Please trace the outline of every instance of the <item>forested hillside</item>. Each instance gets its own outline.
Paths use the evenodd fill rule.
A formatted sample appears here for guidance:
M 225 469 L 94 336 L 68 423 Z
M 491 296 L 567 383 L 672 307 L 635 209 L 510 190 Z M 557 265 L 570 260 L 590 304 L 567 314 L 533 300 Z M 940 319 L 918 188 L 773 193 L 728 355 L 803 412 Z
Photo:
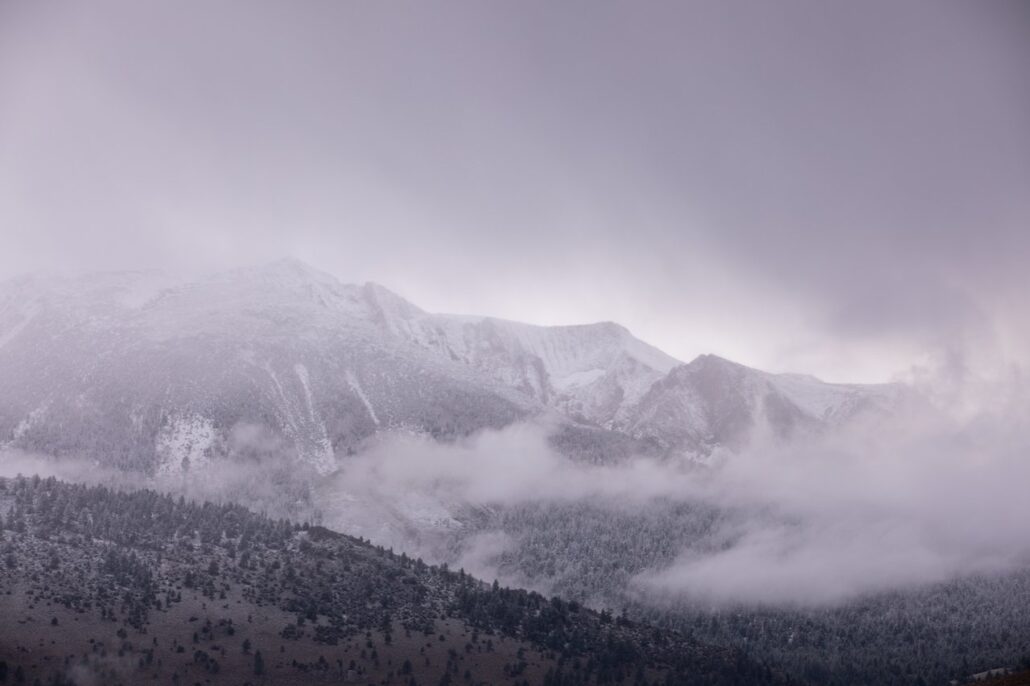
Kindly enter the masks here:
M 504 530 L 506 547 L 497 557 L 497 569 L 505 578 L 601 607 L 627 608 L 631 616 L 682 631 L 708 643 L 749 650 L 809 683 L 839 686 L 938 684 L 990 669 L 1015 666 L 1030 649 L 1030 570 L 975 576 L 889 592 L 870 593 L 845 602 L 802 607 L 711 604 L 676 596 L 665 598 L 641 591 L 637 576 L 665 567 L 685 551 L 708 554 L 727 542 L 720 525 L 739 520 L 742 515 L 698 503 L 658 502 L 643 510 L 600 500 L 567 504 L 527 504 L 480 514 L 477 524 L 485 532 Z
M 67 684 L 203 683 L 268 684 L 356 682 L 390 684 L 506 683 L 757 684 L 790 682 L 736 650 L 707 646 L 674 631 L 660 630 L 539 594 L 484 584 L 461 572 L 434 567 L 326 529 L 266 518 L 237 505 L 198 504 L 148 491 L 122 492 L 37 478 L 0 479 L 0 637 L 0 682 Z

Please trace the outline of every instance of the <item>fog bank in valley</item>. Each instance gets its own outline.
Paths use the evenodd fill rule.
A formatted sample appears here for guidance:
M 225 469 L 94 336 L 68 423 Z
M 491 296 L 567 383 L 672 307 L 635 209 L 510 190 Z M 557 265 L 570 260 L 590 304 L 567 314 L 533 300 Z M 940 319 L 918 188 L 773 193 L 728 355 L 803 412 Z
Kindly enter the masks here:
M 499 574 L 499 559 L 517 544 L 502 528 L 472 531 L 466 527 L 470 513 L 494 512 L 519 506 L 588 504 L 618 512 L 639 512 L 668 503 L 696 503 L 725 512 L 707 545 L 684 550 L 670 563 L 635 575 L 628 590 L 645 599 L 727 604 L 831 605 L 873 592 L 908 588 L 971 574 L 1004 572 L 1030 560 L 1030 545 L 1023 528 L 1030 515 L 1024 486 L 1030 482 L 1030 405 L 1020 372 L 1011 370 L 1004 382 L 936 377 L 918 388 L 929 401 L 902 407 L 892 416 L 867 416 L 838 429 L 785 442 L 756 426 L 750 444 L 737 453 L 720 452 L 705 467 L 687 459 L 634 458 L 608 465 L 578 463 L 559 453 L 548 440 L 558 428 L 548 423 L 521 423 L 447 443 L 414 433 L 380 433 L 359 454 L 338 458 L 338 471 L 324 478 L 315 474 L 257 426 L 241 426 L 233 433 L 231 458 L 206 461 L 181 474 L 145 477 L 109 470 L 66 456 L 57 458 L 9 450 L 0 453 L 0 475 L 33 474 L 126 488 L 147 486 L 201 500 L 237 501 L 272 515 L 310 520 L 436 561 L 450 560 L 487 579 Z
M 639 458 L 608 466 L 581 465 L 564 457 L 548 446 L 549 427 L 524 423 L 445 445 L 412 434 L 382 437 L 368 451 L 344 461 L 331 486 L 321 492 L 328 524 L 358 529 L 417 550 L 428 545 L 426 532 L 460 528 L 453 515 L 463 507 L 492 508 L 531 503 L 590 502 L 616 508 L 646 508 L 659 501 L 703 502 L 734 513 L 722 522 L 717 551 L 686 551 L 669 566 L 639 575 L 632 584 L 637 593 L 719 603 L 832 604 L 872 592 L 907 588 L 969 574 L 1004 572 L 1030 559 L 1023 523 L 1030 518 L 1030 502 L 1024 496 L 1025 483 L 1030 483 L 1028 403 L 1017 374 L 1005 382 L 925 387 L 935 402 L 904 407 L 893 417 L 868 417 L 833 432 L 784 443 L 768 437 L 758 427 L 749 446 L 738 454 L 721 453 L 709 469 L 684 461 Z M 484 574 L 510 541 L 500 531 L 467 540 L 463 558 Z

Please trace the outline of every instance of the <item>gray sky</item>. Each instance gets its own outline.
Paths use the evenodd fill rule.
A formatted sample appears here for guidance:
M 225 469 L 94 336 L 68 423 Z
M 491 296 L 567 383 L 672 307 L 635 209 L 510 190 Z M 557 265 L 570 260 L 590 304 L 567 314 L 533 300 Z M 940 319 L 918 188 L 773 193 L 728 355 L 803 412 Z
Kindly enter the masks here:
M 877 380 L 946 353 L 1021 360 L 1030 348 L 1030 226 L 1030 5 L 1022 2 L 411 2 L 185 2 L 0 0 L 0 278 L 32 270 L 133 268 L 210 269 L 295 255 L 348 281 L 376 280 L 431 310 L 484 313 L 543 324 L 614 319 L 681 359 L 711 351 L 764 368 L 806 371 L 841 380 Z

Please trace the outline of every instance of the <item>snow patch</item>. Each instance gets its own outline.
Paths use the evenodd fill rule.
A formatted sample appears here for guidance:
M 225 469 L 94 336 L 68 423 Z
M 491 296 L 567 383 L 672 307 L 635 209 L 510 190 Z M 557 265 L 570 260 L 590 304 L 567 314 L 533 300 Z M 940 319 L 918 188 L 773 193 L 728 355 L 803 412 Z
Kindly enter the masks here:
M 19 423 L 15 428 L 13 432 L 13 440 L 20 440 L 43 416 L 49 408 L 51 401 L 49 399 L 33 410 L 23 419 Z
M 304 394 L 304 398 L 309 416 L 314 420 L 315 414 L 312 394 L 310 388 L 310 377 L 306 366 L 301 363 L 296 363 L 293 368 L 301 383 Z
M 211 420 L 202 416 L 193 414 L 176 415 L 168 420 L 158 433 L 155 447 L 158 458 L 157 475 L 168 476 L 185 472 L 202 466 L 210 460 L 209 450 L 216 438 L 216 431 Z
M 347 370 L 346 375 L 347 382 L 351 388 L 363 403 L 376 426 L 380 426 L 380 422 L 370 401 L 357 379 L 351 370 Z
M 12 327 L 0 335 L 0 348 L 4 347 L 21 333 L 35 317 L 38 313 L 39 309 L 37 305 L 33 304 L 25 308 L 21 315 L 20 320 Z
M 606 369 L 596 368 L 571 373 L 559 378 L 552 379 L 552 384 L 557 390 L 564 391 L 589 385 L 606 375 Z
M 293 422 L 295 428 L 301 453 L 314 467 L 319 474 L 328 474 L 335 470 L 335 455 L 324 424 L 317 415 L 310 386 L 310 375 L 305 365 L 299 362 L 294 365 L 294 370 L 301 384 L 307 415 L 307 432 L 301 433 L 301 422 Z M 305 443 L 305 436 L 312 439 L 310 447 Z

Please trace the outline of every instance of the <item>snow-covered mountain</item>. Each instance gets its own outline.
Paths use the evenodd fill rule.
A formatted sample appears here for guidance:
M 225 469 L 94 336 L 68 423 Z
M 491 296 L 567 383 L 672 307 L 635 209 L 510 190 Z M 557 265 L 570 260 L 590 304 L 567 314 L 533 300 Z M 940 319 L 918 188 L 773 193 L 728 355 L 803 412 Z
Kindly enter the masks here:
M 875 385 L 829 384 L 807 375 L 766 373 L 711 355 L 702 355 L 688 364 L 678 366 L 651 387 L 616 428 L 634 437 L 653 442 L 663 449 L 691 453 L 703 458 L 718 446 L 734 449 L 741 447 L 758 427 L 786 440 L 800 431 L 815 431 L 842 423 L 864 412 L 889 412 L 904 396 L 905 388 L 897 384 Z
M 492 318 L 428 314 L 409 307 L 392 309 L 385 327 L 401 339 L 467 366 L 577 420 L 611 428 L 642 397 L 652 385 L 680 363 L 659 350 L 635 338 L 622 326 L 610 322 L 573 326 L 537 326 Z
M 379 289 L 346 285 L 298 263 L 286 262 L 259 268 L 234 271 L 194 281 L 152 288 L 156 277 L 146 274 L 97 275 L 70 279 L 28 279 L 6 284 L 0 297 L 0 324 L 4 342 L 0 355 L 0 436 L 12 446 L 58 454 L 73 453 L 120 465 L 170 472 L 222 454 L 271 449 L 290 451 L 322 473 L 332 469 L 335 455 L 354 450 L 361 440 L 383 428 L 410 429 L 444 437 L 503 425 L 540 411 L 518 392 L 486 380 L 464 365 L 445 360 L 383 335 L 383 297 Z
M 183 281 L 151 273 L 108 273 L 66 278 L 24 277 L 0 285 L 0 445 L 60 455 L 71 454 L 154 473 L 174 473 L 218 457 L 286 452 L 322 474 L 333 470 L 338 458 L 358 450 L 366 439 L 383 430 L 413 431 L 447 439 L 533 417 L 546 417 L 560 427 L 558 443 L 570 453 L 678 452 L 703 457 L 719 445 L 734 448 L 762 421 L 780 435 L 839 422 L 868 407 L 888 408 L 897 391 L 893 387 L 828 385 L 810 377 L 768 374 L 706 355 L 684 365 L 612 323 L 543 327 L 483 317 L 430 314 L 378 284 L 349 285 L 292 259 Z

